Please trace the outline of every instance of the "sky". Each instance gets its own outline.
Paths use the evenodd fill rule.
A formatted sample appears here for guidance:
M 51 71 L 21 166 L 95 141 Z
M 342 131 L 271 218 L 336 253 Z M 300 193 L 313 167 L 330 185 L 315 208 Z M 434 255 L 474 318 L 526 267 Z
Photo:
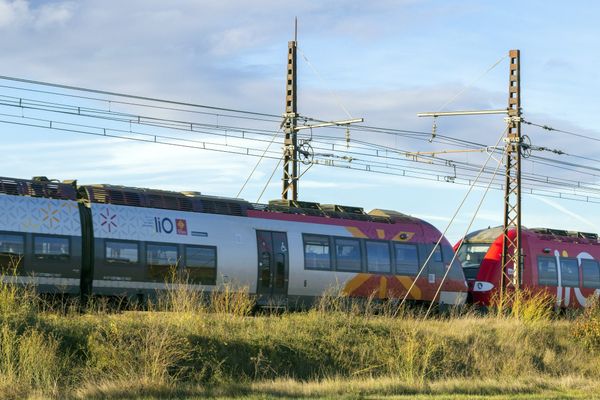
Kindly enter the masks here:
M 596 20 L 600 6 L 594 2 L 525 1 L 304 1 L 142 1 L 84 0 L 80 1 L 0 0 L 0 51 L 4 54 L 0 75 L 277 115 L 283 113 L 287 41 L 293 38 L 294 16 L 299 18 L 298 110 L 301 115 L 327 120 L 363 117 L 367 125 L 430 132 L 432 121 L 415 116 L 417 112 L 436 111 L 462 91 L 444 110 L 506 108 L 508 64 L 506 58 L 490 71 L 485 72 L 512 49 L 521 49 L 522 101 L 524 119 L 600 138 L 597 94 L 600 90 L 600 30 Z M 0 123 L 4 137 L 0 176 L 25 178 L 42 175 L 57 179 L 77 179 L 81 183 L 105 183 L 173 190 L 195 190 L 207 194 L 235 197 L 252 169 L 257 168 L 239 197 L 256 203 L 280 197 L 280 171 L 264 189 L 277 161 L 256 158 L 109 138 L 101 138 Z M 468 191 L 466 186 L 318 166 L 312 167 L 300 181 L 300 200 L 395 210 L 428 220 L 455 242 L 468 231 L 502 224 L 502 191 L 488 192 L 474 221 L 469 224 L 485 190 L 475 189 L 457 213 L 457 208 Z M 525 226 L 547 227 L 600 233 L 600 205 L 524 194 L 523 221 Z M 493 145 L 506 126 L 501 116 L 438 118 L 438 134 Z M 598 151 L 598 142 L 523 126 L 533 144 L 593 159 Z M 435 151 L 450 148 L 434 140 L 417 142 L 370 133 L 352 132 L 352 138 L 417 151 Z M 580 179 L 568 172 L 528 163 L 524 171 Z M 599 167 L 597 162 L 544 153 L 547 157 Z M 460 161 L 479 160 L 481 156 L 466 154 L 454 157 Z M 595 184 L 597 177 L 584 175 L 585 180 Z M 0 96 L 13 93 L 8 89 L 0 87 Z

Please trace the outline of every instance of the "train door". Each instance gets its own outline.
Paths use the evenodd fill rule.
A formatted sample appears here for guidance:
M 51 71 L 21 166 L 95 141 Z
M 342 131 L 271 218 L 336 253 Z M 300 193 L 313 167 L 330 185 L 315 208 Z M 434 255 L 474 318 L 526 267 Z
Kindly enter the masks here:
M 264 231 L 258 230 L 257 233 L 258 257 L 258 280 L 257 293 L 259 296 L 259 303 L 265 304 L 269 303 L 274 305 L 282 303 L 287 297 L 289 270 L 289 256 L 287 240 L 287 234 L 283 232 Z

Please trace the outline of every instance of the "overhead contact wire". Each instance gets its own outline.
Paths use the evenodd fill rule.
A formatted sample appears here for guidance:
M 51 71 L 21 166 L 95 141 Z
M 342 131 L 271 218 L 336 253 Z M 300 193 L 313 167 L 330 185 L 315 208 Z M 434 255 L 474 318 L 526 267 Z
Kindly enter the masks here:
M 435 300 L 439 295 L 444 284 L 456 260 L 459 250 L 463 246 L 464 242 L 464 237 L 469 233 L 473 223 L 480 210 L 492 184 L 495 177 L 498 172 L 500 167 L 503 165 L 501 159 L 497 164 L 495 169 L 494 174 L 490 180 L 474 213 L 464 233 L 461 237 L 462 238 L 460 242 L 459 246 L 456 250 L 442 279 L 438 287 L 431 303 L 424 317 L 425 320 L 429 315 L 433 306 Z
M 444 231 L 440 236 L 426 260 L 421 267 L 412 283 L 407 291 L 400 304 L 399 309 L 403 306 L 412 290 L 416 284 L 417 281 L 427 266 L 433 255 L 443 239 L 444 239 L 447 232 L 465 203 L 468 197 L 472 191 L 475 186 L 475 184 L 481 176 L 485 167 L 490 160 L 493 153 L 490 153 L 487 158 L 484 164 L 481 168 L 474 182 L 470 185 L 468 190 L 449 222 Z M 499 144 L 505 135 L 508 129 L 508 126 L 502 133 L 498 139 L 495 146 Z
M 239 197 L 242 192 L 253 175 L 257 168 L 260 163 L 269 149 L 275 139 L 279 133 L 281 129 L 279 131 L 275 132 L 275 133 L 272 137 L 271 141 L 268 144 L 263 153 L 257 161 L 257 162 L 252 170 L 246 179 L 244 183 L 237 194 L 236 197 L 240 198 Z

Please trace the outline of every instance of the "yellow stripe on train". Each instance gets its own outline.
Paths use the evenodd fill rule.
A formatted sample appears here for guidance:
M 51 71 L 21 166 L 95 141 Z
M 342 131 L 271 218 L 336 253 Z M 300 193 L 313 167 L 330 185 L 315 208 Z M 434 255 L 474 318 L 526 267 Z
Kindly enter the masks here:
M 413 285 L 413 281 L 410 277 L 404 276 L 393 276 L 393 277 L 360 273 L 348 281 L 342 291 L 345 295 L 364 296 L 366 297 L 374 295 L 381 299 L 392 297 L 399 297 L 410 290 L 409 294 L 413 300 L 422 300 L 422 291 L 417 285 Z M 404 288 L 401 291 L 400 287 Z

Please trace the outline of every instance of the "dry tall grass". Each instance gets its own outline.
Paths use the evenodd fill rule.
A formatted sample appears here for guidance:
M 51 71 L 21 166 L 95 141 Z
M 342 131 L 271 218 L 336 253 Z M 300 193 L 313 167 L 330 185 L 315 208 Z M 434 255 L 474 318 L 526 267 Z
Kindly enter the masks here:
M 218 289 L 206 292 L 200 289 L 198 285 L 191 285 L 186 277 L 183 278 L 176 274 L 172 274 L 166 281 L 166 290 L 158 292 L 156 302 L 149 305 L 150 310 L 161 312 L 169 312 L 177 314 L 198 314 L 212 313 L 236 316 L 247 316 L 251 314 L 256 305 L 256 300 L 254 296 L 249 294 L 249 287 L 233 283 L 232 282 L 221 285 Z
M 573 334 L 583 342 L 586 347 L 592 351 L 600 351 L 600 298 L 596 296 L 592 296 L 587 299 L 588 303 L 588 306 L 585 311 L 578 317 L 573 326 Z
M 117 318 L 111 318 L 110 324 L 102 324 L 87 336 L 87 350 L 89 355 L 84 373 L 87 379 L 112 379 L 140 380 L 162 383 L 170 382 L 172 378 L 176 378 L 181 372 L 182 366 L 188 358 L 190 352 L 188 340 L 181 335 L 171 325 L 141 323 L 137 324 Z
M 188 284 L 189 282 L 187 278 L 178 276 L 175 270 L 172 270 L 171 274 L 166 280 L 166 290 L 158 292 L 157 297 L 156 304 L 148 304 L 151 310 L 172 312 L 177 313 L 202 313 L 206 311 L 206 299 L 203 292 L 196 287 Z
M 247 316 L 251 314 L 256 305 L 256 301 L 254 297 L 249 294 L 249 288 L 246 286 L 231 284 L 224 284 L 218 291 L 216 290 L 211 292 L 209 304 L 209 311 L 216 314 L 223 314 L 241 317 Z
M 39 326 L 38 316 L 40 303 L 33 287 L 17 284 L 18 278 L 15 274 L 0 276 L 0 397 L 9 397 L 18 398 L 27 393 L 34 391 L 42 391 L 49 394 L 56 394 L 58 390 L 58 385 L 62 375 L 66 358 L 59 350 L 59 342 L 52 334 L 44 332 Z
M 506 291 L 501 294 L 498 292 L 492 297 L 489 311 L 499 317 L 511 318 L 527 322 L 547 321 L 555 315 L 554 309 L 556 302 L 556 298 L 544 291 L 533 291 L 529 289 L 522 289 L 517 291 Z
M 31 391 L 43 391 L 49 394 L 56 394 L 64 371 L 64 360 L 59 352 L 59 343 L 55 338 L 34 328 L 29 328 L 24 331 L 20 332 L 7 324 L 3 324 L 0 330 L 0 392 L 6 395 L 18 397 L 22 394 Z
M 13 320 L 22 320 L 33 316 L 37 312 L 38 298 L 34 288 L 31 286 L 16 284 L 18 279 L 17 275 L 0 275 L 0 318 L 2 321 Z
M 541 390 L 576 375 L 582 385 L 598 390 L 595 380 L 600 373 L 600 353 L 589 350 L 579 336 L 573 334 L 572 321 L 548 316 L 539 310 L 547 303 L 534 297 L 522 298 L 517 311 L 482 316 L 469 311 L 454 311 L 425 319 L 420 309 L 398 308 L 397 302 L 380 303 L 374 299 L 356 300 L 333 292 L 325 296 L 308 312 L 249 315 L 256 303 L 246 289 L 230 285 L 219 291 L 204 293 L 175 281 L 149 309 L 112 313 L 100 307 L 84 315 L 75 310 L 57 312 L 37 308 L 33 291 L 7 283 L 0 286 L 0 398 L 18 398 L 34 395 L 53 397 L 97 398 L 137 396 L 149 398 L 222 395 L 229 396 L 241 395 L 336 396 L 343 393 L 354 393 L 360 395 L 449 393 L 506 394 L 491 382 L 522 382 L 512 387 L 517 392 Z M 314 382 L 300 387 L 297 382 Z M 468 382 L 488 382 L 478 386 Z

